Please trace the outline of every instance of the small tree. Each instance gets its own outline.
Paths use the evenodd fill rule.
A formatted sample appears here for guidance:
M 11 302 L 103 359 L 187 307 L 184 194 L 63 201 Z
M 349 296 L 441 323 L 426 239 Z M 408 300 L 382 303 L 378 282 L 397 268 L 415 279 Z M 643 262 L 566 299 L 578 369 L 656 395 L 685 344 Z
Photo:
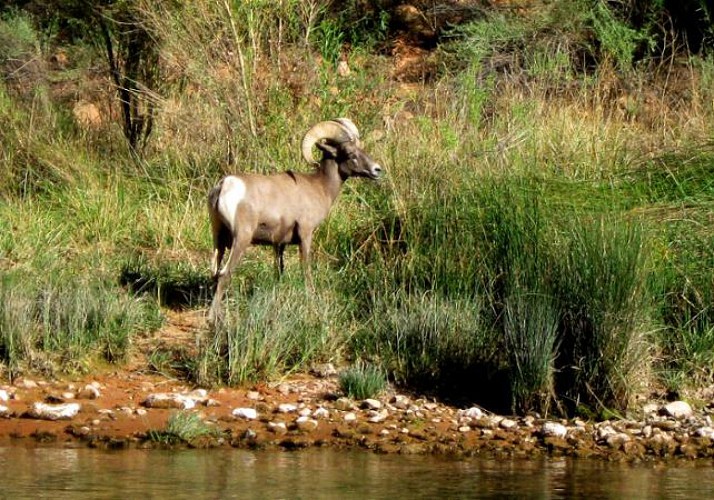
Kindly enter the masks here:
M 123 131 L 132 151 L 137 152 L 145 146 L 152 131 L 159 85 L 161 78 L 159 58 L 159 44 L 143 21 L 143 13 L 130 2 L 121 1 L 110 2 L 103 8 L 96 9 L 95 16 L 100 30 L 111 75 L 117 90 L 121 106 L 123 123 Z

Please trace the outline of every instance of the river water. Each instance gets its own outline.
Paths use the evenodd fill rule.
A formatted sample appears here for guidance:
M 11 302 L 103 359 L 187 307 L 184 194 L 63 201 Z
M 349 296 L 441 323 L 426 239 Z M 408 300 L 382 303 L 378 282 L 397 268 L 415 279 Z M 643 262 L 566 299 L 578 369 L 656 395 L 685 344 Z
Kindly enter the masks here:
M 131 499 L 135 498 L 176 499 L 190 498 L 229 499 L 443 499 L 466 498 L 606 498 L 619 499 L 654 498 L 714 498 L 714 469 L 711 462 L 627 465 L 591 460 L 556 459 L 520 460 L 498 460 L 481 458 L 447 459 L 438 457 L 378 455 L 367 452 L 340 452 L 325 450 L 309 450 L 297 452 L 261 452 L 238 450 L 195 450 L 175 451 L 143 450 L 103 451 L 84 448 L 67 449 L 10 447 L 0 449 L 0 499 Z

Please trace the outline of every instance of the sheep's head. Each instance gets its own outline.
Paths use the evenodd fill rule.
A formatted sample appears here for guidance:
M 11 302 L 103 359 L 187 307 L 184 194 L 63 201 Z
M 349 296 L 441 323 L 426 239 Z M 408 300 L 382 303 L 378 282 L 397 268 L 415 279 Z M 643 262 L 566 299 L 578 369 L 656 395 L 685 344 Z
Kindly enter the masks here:
M 323 159 L 332 159 L 338 164 L 340 175 L 344 178 L 352 176 L 366 177 L 372 179 L 378 179 L 383 169 L 380 165 L 372 160 L 363 150 L 359 137 L 359 131 L 352 121 L 346 118 L 339 118 L 334 120 L 321 122 L 313 126 L 305 135 L 302 142 L 302 154 L 306 161 L 313 164 L 318 164 L 312 154 L 312 147 L 317 146 L 323 153 Z

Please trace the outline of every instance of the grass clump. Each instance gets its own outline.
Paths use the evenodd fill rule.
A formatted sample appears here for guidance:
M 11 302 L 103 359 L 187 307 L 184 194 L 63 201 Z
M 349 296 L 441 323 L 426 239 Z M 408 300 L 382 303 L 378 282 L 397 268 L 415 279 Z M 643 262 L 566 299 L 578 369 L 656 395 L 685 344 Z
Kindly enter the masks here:
M 349 329 L 340 323 L 341 304 L 330 290 L 307 290 L 301 280 L 297 282 L 286 279 L 273 286 L 253 288 L 246 296 L 237 291 L 227 300 L 225 318 L 215 329 L 206 333 L 207 337 L 203 340 L 199 357 L 197 380 L 209 383 L 222 382 L 235 385 L 277 377 L 297 371 L 307 370 L 313 363 L 329 359 L 337 355 L 347 341 Z
M 217 438 L 221 436 L 221 431 L 203 421 L 198 414 L 190 412 L 174 412 L 169 417 L 167 421 L 166 428 L 162 430 L 149 430 L 147 436 L 149 441 L 159 444 L 173 446 L 171 445 L 183 444 L 191 446 L 196 446 L 200 445 L 202 440 Z
M 546 415 L 552 402 L 557 401 L 555 389 L 555 360 L 559 353 L 558 344 L 558 332 L 559 312 L 554 305 L 551 297 L 541 294 L 516 294 L 509 297 L 505 305 L 504 334 L 504 343 L 510 374 L 512 405 L 514 411 L 522 413 L 536 411 Z
M 471 367 L 479 362 L 488 363 L 493 355 L 493 342 L 492 331 L 482 324 L 477 305 L 469 301 L 448 299 L 436 294 L 405 294 L 401 292 L 392 298 L 381 297 L 364 337 L 360 337 L 356 350 L 374 351 L 398 383 L 432 390 L 448 392 L 449 385 L 461 383 Z
M 626 409 L 639 384 L 648 380 L 642 370 L 647 366 L 647 334 L 651 329 L 652 314 L 648 286 L 647 249 L 642 226 L 635 222 L 611 221 L 603 218 L 594 222 L 574 225 L 558 272 L 557 298 L 561 312 L 561 349 L 558 382 L 562 396 L 568 404 Z
M 386 386 L 386 375 L 382 369 L 372 364 L 359 361 L 353 366 L 342 371 L 339 375 L 339 385 L 341 390 L 346 396 L 357 400 L 361 400 L 376 397 L 383 391 Z
M 97 357 L 109 362 L 120 362 L 125 360 L 130 348 L 132 335 L 158 328 L 162 322 L 161 314 L 155 304 L 127 294 L 122 290 L 99 280 L 76 278 L 59 275 L 29 283 L 26 278 L 11 273 L 0 280 L 0 361 L 12 376 L 24 369 L 40 369 L 48 372 L 82 370 L 86 369 L 85 364 Z

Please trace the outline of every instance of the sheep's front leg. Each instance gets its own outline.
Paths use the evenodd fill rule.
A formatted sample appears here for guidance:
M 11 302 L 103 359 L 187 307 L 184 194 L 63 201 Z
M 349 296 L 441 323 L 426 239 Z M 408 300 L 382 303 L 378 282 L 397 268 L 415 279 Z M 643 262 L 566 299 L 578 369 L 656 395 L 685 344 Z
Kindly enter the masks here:
M 304 234 L 300 234 L 299 253 L 305 281 L 308 287 L 312 289 L 313 285 L 310 262 L 311 258 L 311 252 L 312 232 L 305 232 Z
M 286 246 L 285 244 L 276 244 L 274 246 L 276 275 L 279 277 L 284 273 L 284 253 Z

